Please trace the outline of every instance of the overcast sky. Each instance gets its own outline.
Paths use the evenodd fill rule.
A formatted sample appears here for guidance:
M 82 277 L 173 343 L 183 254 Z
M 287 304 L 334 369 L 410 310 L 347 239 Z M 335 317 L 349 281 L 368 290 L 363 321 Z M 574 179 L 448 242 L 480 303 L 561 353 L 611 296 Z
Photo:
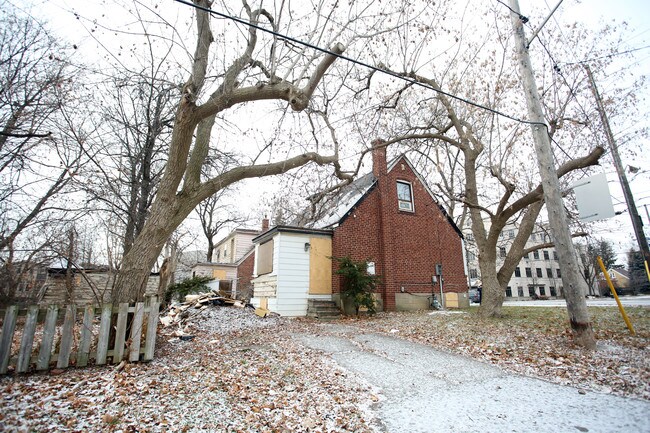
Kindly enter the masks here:
M 638 49 L 635 56 L 638 62 L 631 64 L 619 64 L 638 76 L 650 72 L 650 3 L 642 0 L 587 0 L 579 2 L 575 0 L 565 0 L 552 19 L 545 25 L 557 26 L 560 21 L 574 20 L 593 26 L 607 22 L 626 22 L 630 25 L 625 38 L 625 49 Z M 113 2 L 96 0 L 81 1 L 65 0 L 35 0 L 32 12 L 49 20 L 52 28 L 70 42 L 79 45 L 80 55 L 87 56 L 102 55 L 95 52 L 89 36 L 80 29 L 79 22 L 68 12 L 73 8 L 83 15 L 96 16 L 100 13 L 110 16 L 118 9 Z M 618 251 L 622 254 L 632 246 L 634 240 L 629 217 L 627 212 L 608 221 L 597 223 L 594 229 L 596 235 L 606 237 L 614 242 Z M 637 201 L 637 206 L 647 227 L 650 227 L 644 205 L 650 205 L 650 175 L 648 170 L 650 157 L 632 160 L 627 160 L 623 151 L 623 164 L 638 167 L 642 170 L 635 175 L 630 175 L 631 185 Z M 615 171 L 608 168 L 607 173 L 615 210 L 622 211 L 626 208 Z M 172 16 L 177 16 L 179 26 L 183 26 L 183 18 L 187 13 L 187 6 L 168 0 L 159 3 Z M 545 3 L 549 11 L 557 4 L 557 0 L 520 0 L 521 12 L 525 15 L 534 7 L 543 7 Z M 628 139 L 621 144 L 624 150 L 626 146 L 633 146 L 642 149 L 650 149 L 650 144 Z M 644 114 L 638 121 L 648 123 L 650 118 L 650 105 L 646 102 Z M 605 96 L 613 83 L 598 82 L 601 93 Z M 613 125 L 615 137 L 626 139 L 625 131 L 616 130 L 618 125 Z M 641 91 L 646 99 L 650 90 L 647 84 Z M 623 255 L 619 261 L 624 262 Z M 604 158 L 612 158 L 608 154 Z

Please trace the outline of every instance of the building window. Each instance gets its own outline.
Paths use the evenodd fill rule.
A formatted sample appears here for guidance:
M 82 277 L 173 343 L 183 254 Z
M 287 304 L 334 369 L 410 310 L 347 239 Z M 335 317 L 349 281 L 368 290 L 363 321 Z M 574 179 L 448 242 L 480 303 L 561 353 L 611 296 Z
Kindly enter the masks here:
M 375 262 L 367 262 L 367 273 L 370 275 L 375 275 L 376 273 L 376 271 Z
M 468 233 L 466 236 L 467 241 L 471 241 L 470 242 L 474 241 L 474 237 L 472 233 Z
M 544 250 L 543 253 L 544 260 L 550 260 L 549 254 L 548 250 Z
M 556 251 L 553 251 L 553 259 L 557 261 L 558 260 L 558 256 Z
M 539 254 L 539 250 L 538 252 L 537 250 L 533 252 L 533 257 L 534 259 L 538 259 L 540 258 Z
M 512 297 L 512 291 L 510 286 L 509 285 L 506 289 L 506 297 Z
M 261 275 L 271 273 L 273 270 L 273 262 L 274 242 L 272 238 L 271 240 L 259 245 L 256 258 L 257 264 L 257 275 Z
M 546 268 L 547 276 L 549 278 L 553 278 L 553 276 L 552 269 L 550 268 Z
M 534 297 L 536 295 L 535 290 L 535 286 L 533 285 L 529 285 L 528 288 L 529 295 L 530 297 Z
M 475 253 L 470 251 L 469 253 L 468 251 L 468 260 L 474 261 L 476 259 L 476 255 Z
M 523 287 L 524 286 L 518 286 L 517 289 L 518 293 L 518 297 L 522 297 L 524 296 Z
M 504 247 L 499 247 L 499 253 L 501 258 L 505 258 L 506 256 L 506 248 Z
M 529 259 L 529 253 L 525 253 L 527 254 L 524 254 L 524 258 L 527 259 Z
M 532 269 L 530 267 L 526 267 L 525 269 L 526 277 L 531 278 L 532 276 Z
M 218 250 L 217 249 L 216 257 L 216 261 L 219 262 L 220 258 L 220 252 L 222 251 Z
M 514 230 L 509 230 L 508 235 L 509 235 L 509 239 L 514 239 L 515 235 L 515 234 Z
M 478 278 L 478 273 L 477 269 L 470 269 L 469 274 L 470 272 L 470 278 Z
M 413 212 L 414 208 L 413 203 L 412 189 L 410 184 L 402 181 L 398 181 L 397 184 L 398 208 L 401 210 Z
M 543 273 L 542 268 L 536 268 L 536 273 L 537 277 L 543 277 Z
M 557 278 L 561 278 L 561 272 L 560 268 L 557 268 L 556 271 Z
M 545 286 L 539 286 L 540 296 L 546 296 L 545 291 Z
M 557 296 L 555 287 L 554 286 L 550 286 L 549 288 L 550 290 L 550 296 L 555 297 Z
M 519 267 L 516 267 L 515 270 L 515 277 L 521 277 L 521 272 Z

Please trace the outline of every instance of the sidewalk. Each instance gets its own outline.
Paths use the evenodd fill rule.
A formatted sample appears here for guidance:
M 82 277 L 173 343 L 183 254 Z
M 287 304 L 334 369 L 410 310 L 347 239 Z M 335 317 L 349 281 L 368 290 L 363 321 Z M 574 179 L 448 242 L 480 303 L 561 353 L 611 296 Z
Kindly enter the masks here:
M 387 336 L 363 332 L 352 326 L 324 324 L 319 335 L 297 334 L 296 338 L 305 345 L 328 354 L 341 366 L 379 388 L 382 398 L 374 407 L 384 430 L 391 433 L 448 432 L 488 432 L 492 433 L 531 432 L 585 432 L 612 433 L 624 431 L 630 433 L 650 432 L 650 402 L 591 392 L 506 373 L 500 369 L 471 359 L 438 351 L 426 346 Z

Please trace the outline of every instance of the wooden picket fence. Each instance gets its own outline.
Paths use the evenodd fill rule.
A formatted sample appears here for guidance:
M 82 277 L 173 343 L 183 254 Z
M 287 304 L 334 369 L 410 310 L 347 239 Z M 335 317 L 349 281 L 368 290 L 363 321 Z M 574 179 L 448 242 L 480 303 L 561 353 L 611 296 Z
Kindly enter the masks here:
M 71 305 L 61 308 L 55 305 L 42 308 L 35 306 L 24 307 L 10 306 L 5 309 L 4 318 L 0 340 L 0 374 L 6 374 L 12 364 L 16 373 L 24 373 L 33 370 L 47 370 L 53 365 L 60 369 L 67 368 L 72 364 L 78 367 L 88 366 L 93 360 L 95 365 L 107 364 L 109 357 L 113 364 L 120 363 L 128 354 L 128 360 L 132 362 L 139 361 L 141 356 L 143 361 L 153 360 L 160 302 L 154 299 L 133 304 L 122 303 L 115 307 L 111 304 L 79 307 Z M 23 327 L 19 345 L 17 348 L 17 322 L 23 317 L 19 324 Z M 33 350 L 37 330 L 41 338 L 38 353 Z M 77 324 L 77 315 L 83 310 L 83 319 Z M 59 317 L 60 310 L 65 312 L 62 322 Z M 115 344 L 108 348 L 112 336 Z M 131 317 L 129 335 L 127 336 L 129 321 Z M 59 335 L 59 339 L 55 342 L 55 335 Z M 77 350 L 73 351 L 75 341 Z

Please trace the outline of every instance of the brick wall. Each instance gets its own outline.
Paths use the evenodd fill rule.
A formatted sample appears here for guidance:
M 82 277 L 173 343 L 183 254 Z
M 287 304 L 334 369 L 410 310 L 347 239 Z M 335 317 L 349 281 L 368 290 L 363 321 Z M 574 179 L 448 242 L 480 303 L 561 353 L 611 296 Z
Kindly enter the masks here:
M 357 260 L 375 261 L 377 274 L 381 276 L 380 290 L 386 310 L 395 310 L 395 293 L 401 293 L 402 287 L 405 293 L 424 294 L 434 292 L 439 295 L 440 286 L 431 284 L 437 262 L 443 265 L 444 292 L 467 292 L 467 286 L 462 257 L 462 245 L 460 237 L 404 158 L 400 159 L 388 173 L 383 172 L 381 162 L 382 152 L 373 152 L 373 162 L 375 166 L 379 163 L 379 168 L 373 171 L 380 176 L 378 184 L 333 233 L 333 256 L 338 257 L 348 255 Z M 414 212 L 398 210 L 397 180 L 409 182 L 412 187 Z M 340 279 L 335 276 L 333 283 L 333 293 L 340 293 Z
M 253 293 L 251 281 L 253 277 L 254 266 L 255 258 L 255 253 L 253 252 L 246 258 L 241 262 L 237 268 L 237 273 L 238 279 L 237 286 L 238 298 L 244 298 L 248 299 L 252 297 Z

